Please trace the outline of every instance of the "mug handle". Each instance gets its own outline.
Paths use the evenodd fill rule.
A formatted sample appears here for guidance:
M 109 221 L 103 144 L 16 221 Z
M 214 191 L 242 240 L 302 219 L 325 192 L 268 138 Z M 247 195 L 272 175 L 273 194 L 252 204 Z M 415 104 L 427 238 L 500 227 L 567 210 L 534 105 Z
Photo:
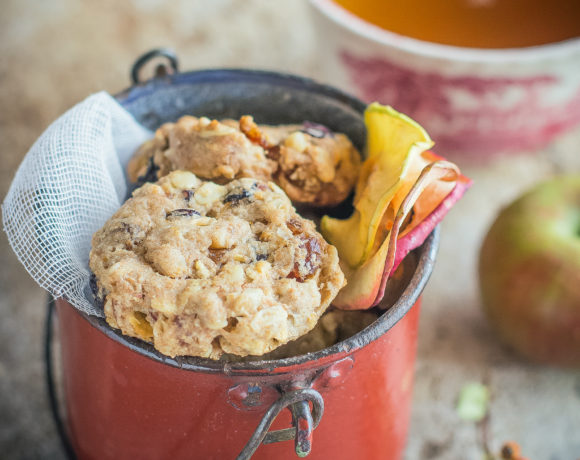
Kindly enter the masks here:
M 310 454 L 312 443 L 312 436 L 314 429 L 318 426 L 324 411 L 324 401 L 319 392 L 311 388 L 306 388 L 283 393 L 281 397 L 271 405 L 262 418 L 251 438 L 237 457 L 237 460 L 249 460 L 261 443 L 267 444 L 294 439 L 295 443 L 295 451 L 298 457 L 305 457 Z M 269 428 L 280 412 L 287 407 L 291 410 L 293 427 L 269 432 Z M 309 402 L 312 402 L 312 413 L 310 409 Z

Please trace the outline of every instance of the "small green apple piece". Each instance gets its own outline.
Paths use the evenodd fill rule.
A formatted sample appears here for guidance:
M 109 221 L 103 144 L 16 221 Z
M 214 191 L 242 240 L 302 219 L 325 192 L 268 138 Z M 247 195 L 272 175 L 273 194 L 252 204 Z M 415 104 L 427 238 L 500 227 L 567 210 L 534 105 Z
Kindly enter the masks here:
M 476 382 L 470 382 L 463 386 L 460 392 L 457 404 L 457 413 L 462 420 L 477 422 L 481 421 L 487 414 L 490 397 L 489 389 L 483 384 Z
M 502 340 L 524 356 L 542 363 L 572 367 L 580 367 L 580 176 L 556 177 L 539 185 L 519 198 L 501 212 L 487 234 L 481 249 L 479 264 L 479 276 L 483 305 L 490 321 Z

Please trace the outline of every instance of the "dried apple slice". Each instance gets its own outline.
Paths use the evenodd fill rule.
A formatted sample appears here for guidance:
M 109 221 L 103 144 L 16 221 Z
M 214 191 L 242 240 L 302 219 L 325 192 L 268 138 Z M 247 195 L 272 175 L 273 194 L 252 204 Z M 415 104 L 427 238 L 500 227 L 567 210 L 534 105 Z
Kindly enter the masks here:
M 348 281 L 347 286 L 341 290 L 333 305 L 343 309 L 366 309 L 382 301 L 387 279 L 408 252 L 421 244 L 434 227 L 469 186 L 470 180 L 461 175 L 458 167 L 426 150 L 433 144 L 426 132 L 414 121 L 390 108 L 374 103 L 367 108 L 365 115 L 368 137 L 367 144 L 368 156 L 363 164 L 355 192 L 354 205 L 355 209 L 351 217 L 343 221 L 325 216 L 321 224 L 322 232 L 326 239 L 337 247 L 342 268 Z
M 411 210 L 429 186 L 435 181 L 455 181 L 459 176 L 459 171 L 455 165 L 446 161 L 436 161 L 425 167 L 405 197 L 398 210 L 392 224 L 391 229 L 377 251 L 366 261 L 358 267 L 349 266 L 346 262 L 341 259 L 341 267 L 347 279 L 347 284 L 339 293 L 332 304 L 338 308 L 351 310 L 358 309 L 367 309 L 379 303 L 383 298 L 387 280 L 394 269 L 397 259 L 397 239 L 402 225 Z
M 402 178 L 400 187 L 391 201 L 375 234 L 374 248 L 376 249 L 385 240 L 387 233 L 391 230 L 395 215 L 401 204 L 419 177 L 424 168 L 436 161 L 445 160 L 429 151 L 425 151 L 411 159 L 411 163 L 404 178 Z M 456 174 L 453 178 L 447 179 L 434 180 L 429 183 L 421 196 L 415 203 L 412 210 L 412 213 L 406 221 L 402 224 L 399 235 L 399 239 L 406 235 L 423 222 L 438 206 L 443 200 L 454 189 L 457 176 Z M 453 169 L 457 169 L 454 164 L 448 163 Z
M 457 170 L 458 176 L 453 180 L 436 180 L 431 182 L 426 188 L 424 192 L 413 207 L 412 219 L 401 230 L 399 240 L 419 225 L 440 205 L 444 198 L 450 194 L 456 185 L 456 179 L 467 183 L 471 182 L 464 176 L 459 175 L 459 171 L 455 165 L 452 167 Z M 417 162 L 417 168 L 421 170 L 429 164 L 438 161 L 444 161 L 446 160 L 430 151 L 427 151 L 422 153 Z
M 404 231 L 400 231 L 397 241 L 396 255 L 394 264 L 391 273 L 392 275 L 406 255 L 414 249 L 420 246 L 435 227 L 444 217 L 453 206 L 463 195 L 473 182 L 461 174 L 457 180 L 451 192 L 425 217 L 421 219 L 421 221 L 405 227 Z M 423 201 L 423 195 L 432 195 L 428 186 L 413 208 L 414 214 L 413 221 L 418 220 L 414 217 L 425 210 L 416 211 L 417 205 L 421 205 L 421 201 Z
M 326 216 L 322 218 L 321 229 L 328 242 L 338 247 L 341 258 L 353 267 L 360 265 L 369 258 L 375 241 L 375 236 L 390 202 L 404 183 L 412 160 L 434 144 L 424 129 L 413 120 L 391 108 L 373 102 L 365 111 L 365 122 L 367 129 L 367 157 L 363 163 L 355 191 L 353 215 L 349 219 L 339 220 Z

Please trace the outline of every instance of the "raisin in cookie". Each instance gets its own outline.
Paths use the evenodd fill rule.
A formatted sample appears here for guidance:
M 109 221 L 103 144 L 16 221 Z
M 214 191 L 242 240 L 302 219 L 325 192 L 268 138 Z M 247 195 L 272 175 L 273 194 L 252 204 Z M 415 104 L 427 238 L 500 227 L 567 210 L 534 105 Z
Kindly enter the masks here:
M 244 116 L 238 121 L 228 119 L 220 121 L 184 116 L 175 123 L 166 123 L 158 129 L 153 139 L 143 144 L 131 160 L 128 167 L 129 178 L 133 182 L 154 181 L 174 170 L 181 169 L 190 171 L 202 178 L 224 183 L 235 178 L 248 177 L 264 180 L 272 180 L 282 187 L 293 201 L 318 206 L 331 206 L 339 203 L 348 197 L 356 182 L 360 168 L 360 154 L 345 135 L 331 132 L 323 126 L 314 124 L 270 126 L 256 124 L 251 116 Z
M 154 183 L 147 183 L 135 191 L 132 196 L 93 237 L 89 265 L 96 278 L 97 294 L 104 302 L 104 310 L 108 323 L 128 335 L 151 341 L 158 350 L 169 356 L 186 355 L 219 358 L 224 352 L 239 355 L 261 355 L 310 331 L 345 282 L 340 268 L 336 249 L 324 241 L 312 222 L 298 216 L 286 194 L 274 184 L 247 178 L 232 181 L 225 185 L 202 181 L 190 172 L 175 171 Z

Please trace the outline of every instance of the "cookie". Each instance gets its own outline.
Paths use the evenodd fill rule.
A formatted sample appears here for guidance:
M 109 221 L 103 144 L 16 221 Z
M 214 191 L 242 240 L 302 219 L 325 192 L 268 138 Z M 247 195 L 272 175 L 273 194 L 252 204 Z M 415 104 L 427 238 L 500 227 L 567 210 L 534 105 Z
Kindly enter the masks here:
M 241 356 L 264 354 L 312 329 L 345 282 L 340 268 L 336 249 L 324 241 L 312 222 L 299 216 L 284 192 L 273 183 L 246 178 L 232 181 L 224 185 L 201 180 L 190 172 L 174 171 L 155 183 L 147 183 L 135 191 L 132 196 L 93 237 L 90 258 L 90 267 L 96 278 L 98 296 L 104 300 L 104 310 L 107 322 L 125 334 L 152 342 L 159 351 L 169 356 L 186 355 L 219 358 L 224 352 Z
M 265 150 L 251 141 L 236 127 L 203 117 L 184 116 L 175 123 L 166 123 L 157 130 L 153 138 L 142 145 L 128 164 L 128 175 L 131 182 L 141 182 L 154 181 L 175 170 L 188 170 L 202 178 L 222 183 L 238 178 L 247 177 L 263 180 L 270 180 L 277 167 L 275 162 L 267 158 Z
M 245 177 L 276 181 L 294 202 L 320 206 L 333 206 L 347 198 L 355 185 L 360 168 L 360 154 L 345 135 L 331 132 L 323 126 L 314 124 L 270 126 L 256 124 L 251 116 L 244 116 L 238 121 L 228 119 L 220 121 L 186 116 L 179 119 L 177 123 L 165 123 L 156 132 L 154 138 L 141 146 L 128 165 L 129 178 L 133 182 L 154 181 L 174 170 L 181 169 L 191 171 L 199 177 L 223 184 L 233 179 Z
M 360 169 L 361 161 L 360 154 L 344 134 L 334 133 L 323 126 L 310 123 L 302 125 L 294 125 L 274 127 L 262 126 L 261 128 L 267 138 L 271 139 L 277 146 L 275 158 L 278 166 L 273 179 L 288 195 L 293 202 L 323 206 L 334 206 L 345 200 L 351 192 L 357 180 Z

